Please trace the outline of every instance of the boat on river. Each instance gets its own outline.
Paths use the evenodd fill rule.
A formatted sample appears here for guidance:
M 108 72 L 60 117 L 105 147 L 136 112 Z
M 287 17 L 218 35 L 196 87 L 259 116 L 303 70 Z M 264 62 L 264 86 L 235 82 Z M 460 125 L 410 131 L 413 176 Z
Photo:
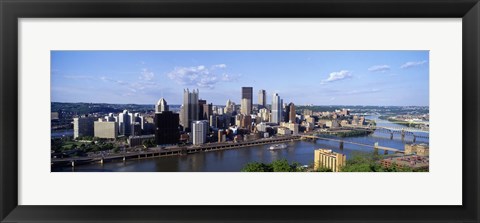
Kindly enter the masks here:
M 287 148 L 287 145 L 285 144 L 277 144 L 270 146 L 270 148 L 268 149 L 272 150 L 276 150 L 283 149 Z

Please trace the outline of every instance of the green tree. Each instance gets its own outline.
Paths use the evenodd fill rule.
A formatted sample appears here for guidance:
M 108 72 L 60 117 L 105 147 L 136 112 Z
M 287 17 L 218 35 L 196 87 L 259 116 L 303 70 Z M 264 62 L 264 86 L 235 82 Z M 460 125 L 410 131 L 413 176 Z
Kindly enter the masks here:
M 314 171 L 317 172 L 331 172 L 333 171 L 329 168 L 323 167 L 321 167 L 316 170 Z
M 111 143 L 107 143 L 103 146 L 102 150 L 110 150 L 114 148 L 113 144 Z
M 251 162 L 253 163 L 249 163 L 240 171 L 245 172 L 269 172 L 268 169 L 265 164 L 257 162 Z
M 352 154 L 352 158 L 351 159 L 347 161 L 346 165 L 341 168 L 342 173 L 343 172 L 380 172 L 384 171 L 380 165 L 376 162 L 382 156 L 376 155 L 373 153 L 354 153 L 356 154 Z
M 291 167 L 286 159 L 280 159 L 282 160 L 277 160 L 273 162 L 272 163 L 273 171 L 276 172 L 292 172 L 292 169 L 294 168 Z M 295 171 L 294 169 L 293 171 Z

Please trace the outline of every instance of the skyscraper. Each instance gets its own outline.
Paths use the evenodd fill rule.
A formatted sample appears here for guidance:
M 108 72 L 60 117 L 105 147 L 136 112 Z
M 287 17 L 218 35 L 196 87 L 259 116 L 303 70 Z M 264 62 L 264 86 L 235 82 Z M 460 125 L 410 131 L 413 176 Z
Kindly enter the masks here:
M 289 122 L 294 123 L 296 123 L 296 113 L 295 106 L 292 101 L 290 104 L 289 102 Z
M 165 99 L 163 98 L 161 98 L 157 103 L 155 108 L 155 112 L 158 113 L 165 111 L 168 111 L 169 109 L 169 108 Z
M 258 96 L 258 101 L 259 109 L 267 107 L 266 106 L 266 91 L 262 89 L 260 91 L 259 89 Z
M 131 135 L 131 128 L 132 114 L 130 113 L 126 110 L 124 110 L 122 114 L 121 112 L 119 115 L 119 133 L 120 135 L 129 136 Z
M 272 101 L 271 117 L 270 121 L 274 123 L 278 123 L 281 122 L 282 118 L 282 101 L 280 97 L 276 92 L 273 96 Z
M 155 140 L 157 145 L 172 144 L 178 144 L 180 137 L 179 128 L 179 114 L 168 111 L 163 112 L 155 114 Z
M 136 125 L 138 123 L 140 127 L 141 130 L 145 129 L 144 128 L 144 117 L 142 116 L 138 113 L 134 113 L 134 115 L 132 117 L 131 123 L 132 125 Z
M 246 99 L 250 100 L 249 103 L 249 107 L 247 108 L 245 108 L 247 113 L 246 114 L 250 115 L 252 111 L 253 103 L 253 87 L 242 87 L 242 95 L 241 100 Z
M 234 112 L 235 110 L 235 104 L 236 103 L 232 102 L 229 98 L 226 103 L 226 106 L 224 110 L 225 110 L 225 113 L 230 114 Z
M 261 117 L 261 121 L 264 122 L 268 122 L 270 119 L 270 113 L 267 108 L 263 108 L 259 110 L 259 116 Z
M 82 136 L 94 136 L 94 123 L 95 119 L 92 117 L 80 117 L 76 118 L 73 118 L 74 130 L 74 139 L 75 139 Z
M 205 143 L 206 141 L 206 137 L 208 130 L 208 123 L 206 120 L 203 120 L 199 121 L 194 121 L 192 124 L 192 129 L 193 137 L 192 141 L 193 145 L 200 145 Z
M 213 112 L 213 104 L 211 103 L 209 104 L 207 104 L 203 105 L 203 113 L 202 117 L 204 117 L 201 119 L 205 120 L 209 120 L 211 114 L 212 116 Z
M 205 100 L 199 99 L 198 102 L 198 110 L 199 114 L 198 115 L 198 119 L 196 120 L 205 120 L 204 117 L 204 105 L 206 105 L 207 101 Z
M 188 89 L 184 89 L 183 106 L 183 110 L 182 123 L 181 123 L 185 131 L 190 131 L 192 127 L 192 122 L 196 120 L 198 120 L 199 110 L 198 99 L 199 93 L 198 88 L 196 91 L 195 89 L 190 93 Z
M 290 105 L 288 104 L 286 104 L 285 107 L 285 112 L 283 114 L 283 122 L 289 122 L 290 109 Z
M 118 134 L 118 124 L 114 121 L 103 120 L 101 121 L 95 121 L 94 124 L 94 136 L 100 138 L 114 139 L 117 138 Z
M 252 106 L 252 104 L 250 99 L 243 98 L 241 101 L 241 114 L 246 115 L 250 115 L 250 114 L 252 110 L 251 104 Z

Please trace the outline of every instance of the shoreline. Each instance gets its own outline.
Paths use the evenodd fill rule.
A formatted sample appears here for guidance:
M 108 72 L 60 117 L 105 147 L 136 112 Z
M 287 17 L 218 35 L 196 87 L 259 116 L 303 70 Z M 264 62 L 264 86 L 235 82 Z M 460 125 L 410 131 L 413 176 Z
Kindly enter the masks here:
M 138 152 L 134 152 L 102 157 L 81 157 L 73 158 L 51 159 L 51 169 L 57 167 L 74 166 L 93 163 L 101 163 L 118 161 L 135 160 L 157 157 L 162 157 L 186 155 L 200 152 L 204 152 L 224 150 L 243 148 L 252 146 L 273 144 L 281 142 L 293 141 L 297 141 L 301 139 L 301 136 L 288 136 L 284 137 L 271 139 L 260 139 L 251 141 L 235 143 L 215 143 L 205 144 L 201 146 L 197 146 L 181 147 L 169 149 L 160 149 L 156 151 Z

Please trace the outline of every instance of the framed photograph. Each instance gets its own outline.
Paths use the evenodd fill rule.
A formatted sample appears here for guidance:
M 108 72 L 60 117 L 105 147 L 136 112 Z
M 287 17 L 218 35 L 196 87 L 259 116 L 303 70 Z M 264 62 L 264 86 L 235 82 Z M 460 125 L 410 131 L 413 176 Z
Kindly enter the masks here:
M 299 222 L 363 222 L 367 221 L 414 222 L 478 222 L 479 180 L 478 126 L 479 24 L 480 7 L 477 1 L 321 1 L 262 1 L 258 2 L 218 1 L 90 1 L 84 0 L 46 1 L 1 1 L 2 21 L 0 143 L 1 193 L 0 214 L 2 222 L 98 222 L 104 221 L 127 222 L 241 221 L 262 222 L 292 221 Z

